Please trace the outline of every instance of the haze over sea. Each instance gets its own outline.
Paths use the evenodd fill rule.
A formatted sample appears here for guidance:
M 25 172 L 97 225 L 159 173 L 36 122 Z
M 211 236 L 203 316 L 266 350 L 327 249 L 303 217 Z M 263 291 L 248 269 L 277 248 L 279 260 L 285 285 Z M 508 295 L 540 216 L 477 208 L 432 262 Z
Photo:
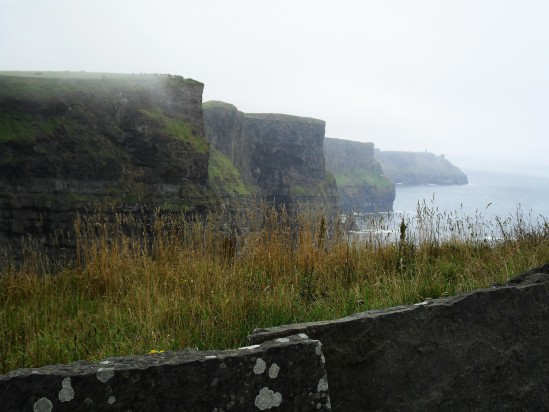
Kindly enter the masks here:
M 525 217 L 531 216 L 533 223 L 540 215 L 549 219 L 549 177 L 503 172 L 464 170 L 470 183 L 462 186 L 434 186 L 430 185 L 418 186 L 396 186 L 396 198 L 394 204 L 394 212 L 407 213 L 415 213 L 418 202 L 423 203 L 423 199 L 428 206 L 438 207 L 440 212 L 452 212 L 472 216 L 479 213 L 483 215 L 487 221 L 493 220 L 496 216 L 503 219 L 516 215 L 517 209 L 521 209 Z

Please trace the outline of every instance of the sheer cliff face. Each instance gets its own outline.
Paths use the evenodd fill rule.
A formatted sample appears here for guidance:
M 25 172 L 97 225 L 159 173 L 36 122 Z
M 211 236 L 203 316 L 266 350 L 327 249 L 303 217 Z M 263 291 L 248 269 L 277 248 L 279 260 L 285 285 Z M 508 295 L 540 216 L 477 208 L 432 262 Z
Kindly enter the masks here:
M 0 75 L 0 233 L 0 238 L 12 239 L 24 234 L 47 234 L 56 231 L 70 231 L 76 212 L 86 213 L 106 200 L 120 205 L 121 210 L 129 210 L 137 205 L 168 210 L 200 210 L 210 207 L 213 195 L 206 190 L 209 146 L 204 137 L 201 101 L 203 85 L 194 81 L 172 76 L 110 75 L 46 73 L 33 76 Z
M 449 185 L 463 185 L 468 183 L 467 176 L 457 167 L 451 163 L 442 155 L 437 156 L 433 153 L 425 152 L 382 151 L 381 151 L 375 150 L 375 157 L 380 163 L 385 173 L 397 184 L 410 185 L 422 185 L 426 184 Z
M 291 208 L 302 202 L 307 204 L 326 207 L 330 213 L 335 214 L 338 209 L 338 195 L 336 185 L 331 174 L 326 172 L 323 147 L 325 124 L 322 120 L 277 114 L 244 114 L 231 105 L 219 102 L 209 102 L 204 105 L 204 113 L 206 137 L 213 146 L 228 156 L 240 173 L 245 183 L 256 193 L 278 204 L 286 204 Z
M 374 144 L 351 141 L 339 139 L 325 138 L 324 147 L 326 158 L 326 166 L 335 176 L 340 196 L 342 209 L 346 212 L 376 212 L 392 210 L 395 194 L 395 188 L 391 181 L 384 175 L 380 165 L 374 158 Z

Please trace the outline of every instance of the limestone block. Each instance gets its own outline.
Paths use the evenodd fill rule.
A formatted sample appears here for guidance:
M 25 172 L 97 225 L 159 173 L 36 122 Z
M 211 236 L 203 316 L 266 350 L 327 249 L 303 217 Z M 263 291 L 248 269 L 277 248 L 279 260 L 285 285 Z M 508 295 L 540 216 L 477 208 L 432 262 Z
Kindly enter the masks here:
M 265 410 L 288 411 L 331 411 L 328 384 L 320 341 L 308 339 L 305 335 L 297 335 L 234 350 L 218 351 L 173 351 L 137 356 L 112 358 L 96 363 L 77 362 L 66 365 L 55 365 L 32 369 L 18 369 L 0 377 L 0 409 L 8 411 L 129 411 L 261 411 Z

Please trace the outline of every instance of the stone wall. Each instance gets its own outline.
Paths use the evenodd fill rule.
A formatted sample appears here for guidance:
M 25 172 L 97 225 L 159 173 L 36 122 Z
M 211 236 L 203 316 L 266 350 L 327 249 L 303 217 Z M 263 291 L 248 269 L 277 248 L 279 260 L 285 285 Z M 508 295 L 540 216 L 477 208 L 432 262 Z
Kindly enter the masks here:
M 320 342 L 308 339 L 304 336 L 294 336 L 236 350 L 199 352 L 193 351 L 176 351 L 139 356 L 107 359 L 95 364 L 80 362 L 67 365 L 57 365 L 34 369 L 20 369 L 0 377 L 0 409 L 7 411 L 49 412 L 54 411 L 190 411 L 261 411 L 266 410 L 289 411 L 329 411 L 331 407 L 328 392 L 328 384 Z
M 547 410 L 549 403 L 549 281 L 549 264 L 518 277 L 505 286 L 478 290 L 449 298 L 433 300 L 414 305 L 360 313 L 338 320 L 284 326 L 255 331 L 250 337 L 250 344 L 300 333 L 322 341 L 330 386 L 330 396 L 334 410 L 348 411 L 443 410 L 476 411 L 499 410 Z

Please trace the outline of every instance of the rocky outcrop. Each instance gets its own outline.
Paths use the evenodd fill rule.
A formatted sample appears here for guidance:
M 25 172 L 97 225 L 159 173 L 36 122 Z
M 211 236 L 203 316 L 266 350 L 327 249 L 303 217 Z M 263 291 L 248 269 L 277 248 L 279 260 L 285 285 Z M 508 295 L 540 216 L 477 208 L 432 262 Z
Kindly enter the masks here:
M 338 187 L 342 209 L 346 212 L 384 212 L 392 210 L 395 197 L 395 190 L 394 185 L 384 174 L 379 163 L 374 158 L 374 144 L 331 138 L 325 138 L 324 143 L 324 148 L 326 159 L 326 168 L 334 174 Z
M 277 204 L 284 204 L 295 210 L 298 204 L 324 207 L 330 215 L 337 215 L 339 210 L 338 195 L 335 180 L 325 167 L 323 144 L 325 129 L 325 122 L 321 120 L 280 114 L 246 114 L 239 111 L 235 106 L 221 102 L 205 102 L 204 107 L 204 114 L 206 137 L 213 147 L 229 160 L 238 171 L 242 180 L 250 192 L 262 197 Z
M 177 76 L 121 75 L 74 73 L 45 73 L 34 75 L 0 75 L 0 239 L 13 240 L 25 235 L 44 235 L 71 230 L 76 213 L 87 214 L 104 202 L 116 203 L 118 210 L 149 209 L 158 208 L 162 211 L 203 211 L 215 205 L 214 194 L 207 188 L 209 146 L 204 137 L 202 110 L 202 83 Z
M 443 154 L 438 156 L 432 153 L 425 152 L 384 151 L 376 150 L 375 157 L 381 165 L 384 173 L 397 184 L 408 185 L 424 185 L 428 184 L 445 185 L 464 185 L 468 183 L 467 177 L 459 168 L 448 161 Z
M 255 411 L 272 410 L 327 411 L 331 409 L 326 372 L 320 343 L 302 336 L 295 336 L 236 350 L 195 352 L 191 351 L 176 351 L 148 355 L 113 358 L 93 364 L 82 362 L 31 369 L 22 369 L 0 376 L 0 404 L 3 411 L 104 411 Z
M 520 276 L 505 286 L 478 290 L 453 297 L 428 301 L 414 305 L 359 313 L 339 320 L 290 325 L 255 331 L 249 339 L 252 344 L 299 333 L 303 333 L 322 342 L 330 385 L 330 397 L 335 409 L 348 411 L 437 410 L 546 410 L 549 403 L 549 284 L 549 264 Z

